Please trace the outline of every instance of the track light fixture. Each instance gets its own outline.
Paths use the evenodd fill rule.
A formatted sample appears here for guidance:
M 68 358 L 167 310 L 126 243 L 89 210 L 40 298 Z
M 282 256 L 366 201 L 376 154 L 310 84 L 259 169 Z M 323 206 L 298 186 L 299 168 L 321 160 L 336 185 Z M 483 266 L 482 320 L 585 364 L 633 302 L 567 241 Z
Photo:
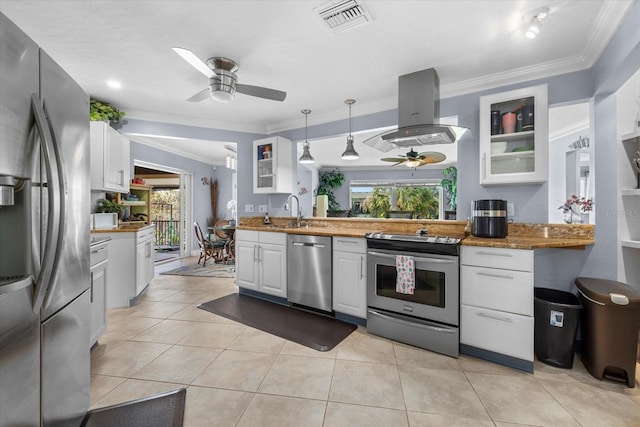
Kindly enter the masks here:
M 534 39 L 539 33 L 543 22 L 549 13 L 549 9 L 547 7 L 543 7 L 534 10 L 526 14 L 523 18 L 523 22 L 527 28 L 525 32 L 525 36 L 530 39 Z
M 303 164 L 311 164 L 316 161 L 310 153 L 309 147 L 310 145 L 308 141 L 307 130 L 308 129 L 307 125 L 307 121 L 308 115 L 312 111 L 308 109 L 304 109 L 300 111 L 305 115 L 305 143 L 303 147 L 303 155 L 299 158 L 299 162 Z
M 354 148 L 354 139 L 351 133 L 351 107 L 356 101 L 353 99 L 348 99 L 344 101 L 349 107 L 349 134 L 347 138 L 347 146 L 341 157 L 344 160 L 358 160 L 359 156 L 358 152 Z

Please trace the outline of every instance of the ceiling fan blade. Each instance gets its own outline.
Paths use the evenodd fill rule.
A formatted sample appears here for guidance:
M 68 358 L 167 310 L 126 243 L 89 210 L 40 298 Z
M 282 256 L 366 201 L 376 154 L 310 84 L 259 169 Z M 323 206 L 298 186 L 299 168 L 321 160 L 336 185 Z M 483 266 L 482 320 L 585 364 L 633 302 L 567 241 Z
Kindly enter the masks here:
M 186 100 L 189 102 L 200 102 L 206 99 L 210 98 L 210 90 L 208 89 L 204 89 Z
M 418 154 L 418 159 L 425 164 L 434 163 L 439 163 L 445 160 L 447 156 L 442 153 L 436 152 L 424 152 Z
M 179 47 L 172 47 L 172 49 L 186 61 L 195 68 L 207 77 L 210 78 L 216 76 L 215 72 L 208 67 L 205 62 L 201 60 L 198 56 L 188 49 L 183 48 Z
M 406 161 L 406 159 L 402 157 L 395 157 L 393 158 L 383 158 L 379 159 L 382 161 L 391 162 L 397 162 L 401 163 L 405 161 Z
M 267 88 L 249 85 L 241 84 L 236 84 L 236 92 L 251 96 L 258 97 L 271 100 L 279 101 L 283 101 L 286 97 L 286 92 L 281 91 Z

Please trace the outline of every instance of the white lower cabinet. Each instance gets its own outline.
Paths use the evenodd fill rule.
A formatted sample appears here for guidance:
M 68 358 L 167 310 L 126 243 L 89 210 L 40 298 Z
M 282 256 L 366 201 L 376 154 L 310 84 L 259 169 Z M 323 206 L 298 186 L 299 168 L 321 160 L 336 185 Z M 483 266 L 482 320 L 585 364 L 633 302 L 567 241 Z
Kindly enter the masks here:
M 367 317 L 366 286 L 366 240 L 362 238 L 333 237 L 333 310 L 337 312 L 346 314 L 365 319 Z
M 153 278 L 154 274 L 154 248 L 155 244 L 154 237 L 154 228 L 150 228 L 142 232 L 136 233 L 136 295 L 143 291 Z
M 90 254 L 90 309 L 91 313 L 90 344 L 91 348 L 97 342 L 99 338 L 106 330 L 106 287 L 108 259 L 108 242 L 105 242 L 91 247 Z
M 461 251 L 461 288 L 460 292 L 461 298 L 460 337 L 461 352 L 468 353 L 511 366 L 532 371 L 534 358 L 534 324 L 533 309 L 534 299 L 533 250 L 524 250 L 462 246 Z
M 245 230 L 237 230 L 235 235 L 237 283 L 239 287 L 283 298 L 287 298 L 287 275 L 286 252 L 286 233 Z
M 107 309 L 130 306 L 151 281 L 154 275 L 154 238 L 155 226 L 151 225 L 134 232 L 119 232 L 97 233 L 93 236 L 106 236 L 111 238 L 107 274 Z

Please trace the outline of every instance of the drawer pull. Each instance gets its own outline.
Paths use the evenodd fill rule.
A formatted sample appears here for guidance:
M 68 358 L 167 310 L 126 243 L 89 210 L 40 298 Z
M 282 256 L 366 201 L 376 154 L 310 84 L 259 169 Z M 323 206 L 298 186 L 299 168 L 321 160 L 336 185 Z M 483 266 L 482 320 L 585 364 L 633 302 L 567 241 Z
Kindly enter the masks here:
M 505 275 L 492 273 L 482 272 L 484 271 L 480 271 L 475 274 L 482 276 L 493 277 L 507 279 L 512 280 L 515 278 L 514 277 L 510 275 Z
M 476 254 L 481 255 L 495 256 L 508 257 L 513 257 L 513 255 L 508 253 L 497 253 L 482 251 L 476 251 Z
M 509 323 L 513 323 L 513 321 L 511 318 L 491 315 L 482 312 L 478 312 L 480 313 L 477 313 L 477 316 L 481 317 L 500 321 Z
M 360 242 L 356 241 L 348 240 L 337 239 L 337 242 L 342 243 L 354 244 L 358 244 Z

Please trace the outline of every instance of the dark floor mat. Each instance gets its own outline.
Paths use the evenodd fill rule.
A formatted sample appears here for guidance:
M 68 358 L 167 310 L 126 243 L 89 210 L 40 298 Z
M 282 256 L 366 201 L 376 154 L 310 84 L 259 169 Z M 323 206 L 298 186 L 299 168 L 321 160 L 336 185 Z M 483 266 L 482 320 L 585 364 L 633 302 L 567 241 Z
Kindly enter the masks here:
M 249 296 L 238 294 L 233 294 L 201 304 L 198 307 L 224 317 L 234 320 L 263 331 L 320 351 L 329 351 L 355 330 L 357 326 L 343 321 L 270 302 Z

